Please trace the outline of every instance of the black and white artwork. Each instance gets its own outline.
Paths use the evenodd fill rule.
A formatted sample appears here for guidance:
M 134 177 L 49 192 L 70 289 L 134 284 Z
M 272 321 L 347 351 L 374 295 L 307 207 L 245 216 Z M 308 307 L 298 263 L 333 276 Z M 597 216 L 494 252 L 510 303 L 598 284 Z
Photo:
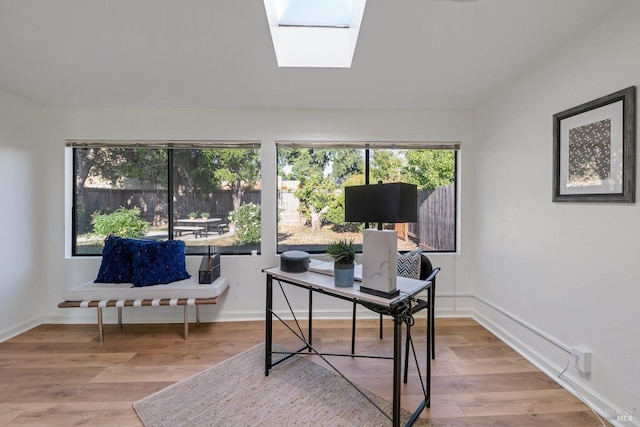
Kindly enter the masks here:
M 554 115 L 554 186 L 553 201 L 596 202 L 633 202 L 635 198 L 635 86 L 626 89 Z

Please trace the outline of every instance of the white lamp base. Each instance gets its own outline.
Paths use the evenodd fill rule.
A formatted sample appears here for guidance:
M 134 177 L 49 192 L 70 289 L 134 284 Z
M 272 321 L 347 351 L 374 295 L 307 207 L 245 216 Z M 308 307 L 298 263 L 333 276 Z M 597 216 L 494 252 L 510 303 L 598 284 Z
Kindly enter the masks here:
M 400 292 L 396 289 L 397 275 L 397 234 L 395 230 L 385 230 L 365 229 L 363 237 L 363 264 L 362 283 L 360 287 L 361 292 L 367 293 L 386 298 L 395 298 Z

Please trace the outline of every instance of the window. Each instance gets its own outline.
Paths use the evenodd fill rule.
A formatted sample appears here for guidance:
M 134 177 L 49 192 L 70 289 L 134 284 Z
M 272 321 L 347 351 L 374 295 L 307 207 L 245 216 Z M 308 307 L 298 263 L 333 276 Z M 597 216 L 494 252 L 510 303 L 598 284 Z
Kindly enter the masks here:
M 313 253 L 323 253 L 329 243 L 338 239 L 348 239 L 357 244 L 362 244 L 362 230 L 366 224 L 344 223 L 344 186 L 366 184 L 366 174 L 370 183 L 383 182 L 403 182 L 416 184 L 418 188 L 418 222 L 406 224 L 386 224 L 385 228 L 398 230 L 398 249 L 403 252 L 421 247 L 424 251 L 443 252 L 452 252 L 456 250 L 456 187 L 458 143 L 435 144 L 423 143 L 372 143 L 296 142 L 285 141 L 277 143 L 278 179 L 278 231 L 277 246 L 278 252 L 297 249 Z
M 188 253 L 201 254 L 204 246 L 218 246 L 223 254 L 248 254 L 253 250 L 260 251 L 260 216 L 261 197 L 259 144 L 255 142 L 140 143 L 71 141 L 66 144 L 73 149 L 73 174 L 74 178 L 72 255 L 101 255 L 104 238 L 110 234 L 155 240 L 178 239 L 185 241 Z

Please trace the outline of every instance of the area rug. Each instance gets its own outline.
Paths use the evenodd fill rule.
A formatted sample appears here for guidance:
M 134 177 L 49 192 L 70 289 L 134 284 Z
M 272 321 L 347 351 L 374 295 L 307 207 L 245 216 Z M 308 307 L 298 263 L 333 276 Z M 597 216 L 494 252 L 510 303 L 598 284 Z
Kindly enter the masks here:
M 295 356 L 278 365 L 265 378 L 264 371 L 264 345 L 261 344 L 211 368 L 153 394 L 135 403 L 134 408 L 145 427 L 214 426 L 380 426 L 391 425 L 391 421 L 386 417 L 338 374 L 300 356 Z M 391 415 L 391 403 L 374 394 L 366 392 L 369 397 L 387 413 Z M 403 411 L 403 426 L 410 417 L 409 411 Z M 423 420 L 418 420 L 414 425 L 429 425 Z

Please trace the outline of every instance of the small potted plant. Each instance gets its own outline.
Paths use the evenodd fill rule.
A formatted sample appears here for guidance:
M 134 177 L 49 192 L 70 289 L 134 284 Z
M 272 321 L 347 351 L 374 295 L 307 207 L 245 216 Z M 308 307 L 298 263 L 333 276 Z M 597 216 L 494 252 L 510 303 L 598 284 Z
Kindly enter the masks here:
M 356 250 L 352 240 L 348 241 L 345 239 L 343 240 L 339 240 L 330 244 L 327 249 L 327 254 L 334 259 L 334 284 L 338 287 L 348 287 L 353 286 L 354 278 L 354 265 Z
M 194 219 L 197 217 L 197 213 L 196 212 L 192 212 L 188 214 L 188 217 L 193 220 Z
M 205 219 L 209 218 L 210 214 L 207 212 L 203 212 L 200 214 L 201 218 Z

